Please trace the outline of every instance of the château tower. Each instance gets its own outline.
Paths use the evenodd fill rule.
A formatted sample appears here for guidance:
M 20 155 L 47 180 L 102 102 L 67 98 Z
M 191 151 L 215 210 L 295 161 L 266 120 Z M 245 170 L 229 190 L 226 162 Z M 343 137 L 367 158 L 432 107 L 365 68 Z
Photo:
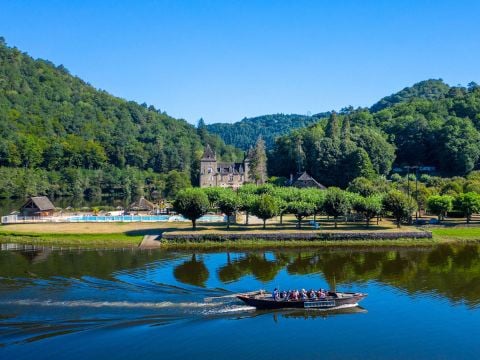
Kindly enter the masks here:
M 216 154 L 211 148 L 208 144 L 205 148 L 204 153 L 200 161 L 201 162 L 200 171 L 200 187 L 217 186 L 216 179 L 217 165 Z

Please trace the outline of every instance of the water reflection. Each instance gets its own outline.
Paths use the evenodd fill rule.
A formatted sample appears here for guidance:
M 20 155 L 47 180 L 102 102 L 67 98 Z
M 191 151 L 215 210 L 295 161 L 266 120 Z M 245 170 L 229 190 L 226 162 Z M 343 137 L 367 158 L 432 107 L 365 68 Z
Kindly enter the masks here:
M 273 284 L 278 276 L 300 276 L 318 274 L 332 287 L 349 286 L 353 284 L 365 284 L 373 281 L 397 288 L 408 293 L 435 293 L 456 302 L 465 302 L 472 307 L 480 303 L 480 248 L 478 244 L 451 245 L 444 244 L 429 248 L 406 248 L 344 249 L 338 248 L 302 250 L 255 251 L 226 253 L 199 253 L 187 254 L 180 252 L 120 250 L 90 251 L 53 251 L 47 248 L 30 251 L 0 251 L 0 286 L 25 287 L 30 279 L 48 279 L 53 277 L 72 278 L 80 278 L 89 277 L 107 280 L 115 280 L 116 274 L 127 271 L 134 273 L 137 279 L 145 277 L 148 268 L 155 269 L 164 265 L 178 283 L 206 288 L 241 282 L 247 279 L 254 279 L 267 288 Z M 243 291 L 253 290 L 260 284 L 250 284 L 247 280 L 242 287 Z
M 174 268 L 173 272 L 176 279 L 180 282 L 191 285 L 205 287 L 205 283 L 209 277 L 209 272 L 202 259 L 197 259 L 197 255 L 193 254 L 190 260 L 186 261 L 179 265 Z

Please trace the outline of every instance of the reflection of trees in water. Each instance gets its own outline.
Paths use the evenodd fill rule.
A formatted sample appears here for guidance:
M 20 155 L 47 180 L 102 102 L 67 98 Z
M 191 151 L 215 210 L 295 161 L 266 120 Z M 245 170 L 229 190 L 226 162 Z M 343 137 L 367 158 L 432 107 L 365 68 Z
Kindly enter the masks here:
M 173 272 L 176 279 L 180 282 L 196 286 L 204 287 L 206 282 L 209 277 L 209 272 L 202 259 L 198 260 L 196 254 L 193 254 L 191 260 L 186 261 L 179 265 L 175 267 Z
M 254 253 L 247 253 L 239 260 L 230 260 L 218 270 L 219 277 L 223 282 L 235 281 L 246 275 L 252 274 L 258 279 L 264 281 L 271 281 L 284 266 L 288 273 L 301 275 L 321 272 L 331 287 L 335 281 L 337 285 L 358 282 L 376 281 L 403 289 L 412 294 L 420 292 L 435 292 L 455 301 L 463 300 L 473 305 L 480 303 L 480 246 L 475 244 L 465 245 L 451 245 L 447 244 L 430 248 L 406 249 L 325 249 L 309 251 L 295 251 L 289 250 L 275 253 L 275 260 L 266 260 L 264 256 Z
M 274 279 L 278 272 L 280 270 L 285 266 L 287 259 L 281 254 L 276 254 L 275 260 L 268 260 L 266 257 L 266 253 L 251 253 L 247 253 L 247 254 L 239 259 L 232 260 L 228 255 L 227 258 L 227 264 L 218 269 L 218 275 L 221 281 L 226 282 L 230 282 L 235 281 L 246 275 L 252 275 L 257 279 L 263 282 L 268 282 Z
M 137 269 L 153 261 L 171 258 L 173 255 L 158 251 L 138 251 L 126 250 L 116 251 L 112 250 L 104 251 L 83 251 L 79 250 L 73 251 L 52 251 L 48 250 L 22 252 L 18 251 L 0 251 L 0 275 L 6 277 L 26 277 L 33 276 L 41 278 L 45 278 L 56 276 L 79 278 L 83 276 L 90 276 L 105 279 L 112 279 L 114 272 L 131 269 Z

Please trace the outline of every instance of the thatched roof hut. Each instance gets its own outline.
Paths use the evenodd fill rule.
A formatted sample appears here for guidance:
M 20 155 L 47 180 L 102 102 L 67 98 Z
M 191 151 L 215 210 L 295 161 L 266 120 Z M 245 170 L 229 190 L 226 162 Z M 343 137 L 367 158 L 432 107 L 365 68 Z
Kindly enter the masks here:
M 157 207 L 156 205 L 151 202 L 147 200 L 143 197 L 142 196 L 139 200 L 131 204 L 129 207 L 130 210 L 139 211 L 152 211 L 156 209 Z

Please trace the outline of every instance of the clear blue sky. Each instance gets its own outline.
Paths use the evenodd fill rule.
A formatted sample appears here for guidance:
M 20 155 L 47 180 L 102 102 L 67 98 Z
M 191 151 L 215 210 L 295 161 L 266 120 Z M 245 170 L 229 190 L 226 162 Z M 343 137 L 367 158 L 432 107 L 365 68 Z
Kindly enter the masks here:
M 399 1 L 260 1 L 202 1 L 38 0 L 0 0 L 0 33 L 10 46 L 15 46 L 35 57 L 45 58 L 65 67 L 94 86 L 126 99 L 152 104 L 173 116 L 183 118 L 194 124 L 202 116 L 207 123 L 237 121 L 244 117 L 280 112 L 306 114 L 341 108 L 348 105 L 368 106 L 383 97 L 421 80 L 440 77 L 452 85 L 480 82 L 480 0 Z

